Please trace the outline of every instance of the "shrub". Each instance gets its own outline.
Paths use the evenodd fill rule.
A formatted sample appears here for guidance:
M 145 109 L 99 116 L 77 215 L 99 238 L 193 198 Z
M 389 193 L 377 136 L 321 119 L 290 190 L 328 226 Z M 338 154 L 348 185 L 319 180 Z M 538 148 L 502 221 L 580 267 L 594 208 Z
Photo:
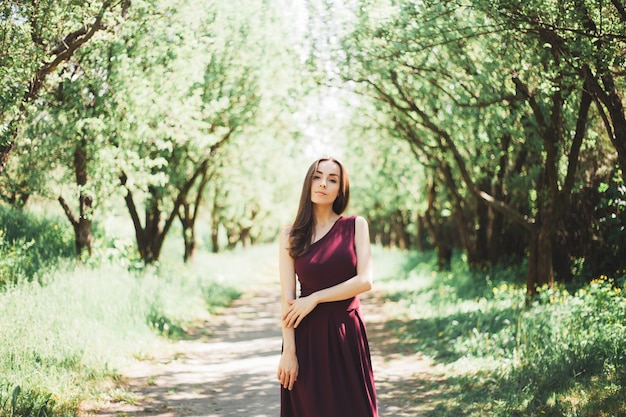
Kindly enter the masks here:
M 15 284 L 21 281 L 30 281 L 34 279 L 38 271 L 57 262 L 59 258 L 69 258 L 75 255 L 73 232 L 65 219 L 37 216 L 27 212 L 0 206 L 0 287 L 9 284 Z

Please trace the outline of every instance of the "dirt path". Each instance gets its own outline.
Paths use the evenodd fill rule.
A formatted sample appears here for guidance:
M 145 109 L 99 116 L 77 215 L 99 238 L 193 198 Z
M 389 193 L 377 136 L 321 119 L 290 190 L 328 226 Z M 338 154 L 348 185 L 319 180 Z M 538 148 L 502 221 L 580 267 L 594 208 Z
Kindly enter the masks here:
M 93 404 L 84 404 L 82 416 L 103 416 L 112 417 L 133 416 L 272 417 L 279 417 L 279 388 L 274 376 L 281 345 L 278 317 L 278 287 L 268 286 L 265 290 L 244 296 L 209 322 L 191 339 L 172 344 L 171 350 L 152 360 L 140 362 L 123 372 L 131 400 Z M 376 293 L 363 298 L 362 307 L 369 335 L 378 393 L 381 417 L 419 416 L 429 408 L 428 400 L 433 386 L 437 379 L 428 361 L 420 356 L 397 351 L 398 346 L 386 324 L 388 313 Z

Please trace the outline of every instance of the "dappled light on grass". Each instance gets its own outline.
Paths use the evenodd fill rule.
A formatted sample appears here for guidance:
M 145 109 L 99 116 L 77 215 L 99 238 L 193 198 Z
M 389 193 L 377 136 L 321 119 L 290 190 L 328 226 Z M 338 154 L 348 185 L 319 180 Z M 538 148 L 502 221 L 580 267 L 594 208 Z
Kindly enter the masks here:
M 626 302 L 623 285 L 603 276 L 590 284 L 572 292 L 560 287 L 541 289 L 536 299 L 527 308 L 524 290 L 517 277 L 524 271 L 514 268 L 500 267 L 477 273 L 462 267 L 446 272 L 434 272 L 426 260 L 397 280 L 390 278 L 384 281 L 383 288 L 387 290 L 387 299 L 399 314 L 385 325 L 397 336 L 400 351 L 421 352 L 446 369 L 441 383 L 448 386 L 447 394 L 436 395 L 432 416 L 482 416 L 575 415 L 598 416 L 626 414 L 626 371 L 623 366 L 626 361 Z

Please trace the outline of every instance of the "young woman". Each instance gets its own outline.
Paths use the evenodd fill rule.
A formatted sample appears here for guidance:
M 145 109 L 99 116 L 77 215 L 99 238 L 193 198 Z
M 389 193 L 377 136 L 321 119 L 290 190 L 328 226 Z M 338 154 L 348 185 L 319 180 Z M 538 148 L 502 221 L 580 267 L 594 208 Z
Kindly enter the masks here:
M 281 384 L 281 417 L 377 417 L 378 413 L 374 380 L 366 331 L 360 310 L 359 294 L 372 288 L 372 261 L 368 225 L 363 217 L 342 217 L 349 200 L 349 179 L 344 166 L 335 158 L 325 158 L 314 162 L 309 169 L 305 178 L 295 222 L 280 234 L 279 266 L 282 295 L 281 307 L 282 317 L 283 349 L 276 376 Z M 296 278 L 300 284 L 300 295 L 296 297 Z

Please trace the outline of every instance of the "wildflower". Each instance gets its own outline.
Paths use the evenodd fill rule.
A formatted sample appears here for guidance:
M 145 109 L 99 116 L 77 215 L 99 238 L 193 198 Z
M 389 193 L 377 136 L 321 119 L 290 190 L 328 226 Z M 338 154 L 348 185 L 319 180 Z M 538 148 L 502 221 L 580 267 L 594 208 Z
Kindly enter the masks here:
M 439 338 L 443 337 L 443 332 L 439 332 L 438 335 L 438 337 L 441 337 Z

